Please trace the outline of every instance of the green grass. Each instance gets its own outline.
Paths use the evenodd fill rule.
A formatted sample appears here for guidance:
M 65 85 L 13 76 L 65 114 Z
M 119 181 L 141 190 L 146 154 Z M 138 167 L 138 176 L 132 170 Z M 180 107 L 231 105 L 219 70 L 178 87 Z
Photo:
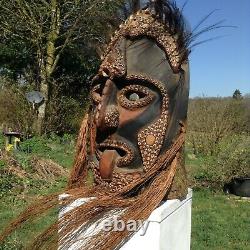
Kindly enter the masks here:
M 199 185 L 199 189 L 194 187 L 192 218 L 192 233 L 191 250 L 250 250 L 250 235 L 249 231 L 250 221 L 250 213 L 249 211 L 250 201 L 240 199 L 234 196 L 227 196 L 219 192 L 216 193 Z M 8 186 L 12 183 L 12 179 L 9 180 L 1 178 L 4 182 L 2 186 L 7 190 L 2 190 L 4 194 L 0 200 L 0 231 L 27 206 L 32 203 L 35 199 L 44 195 L 63 190 L 66 185 L 67 180 L 64 178 L 58 179 L 53 183 L 38 183 L 34 180 L 29 180 L 26 190 L 19 191 L 15 189 L 8 190 Z M 23 152 L 16 152 L 15 156 L 24 169 L 29 170 L 29 159 L 35 156 L 52 159 L 64 167 L 68 168 L 72 165 L 74 152 L 74 138 L 70 136 L 63 138 L 53 136 L 49 138 L 41 137 L 35 137 L 22 143 Z M 51 223 L 57 219 L 58 211 L 54 210 L 47 216 L 26 225 L 9 237 L 5 243 L 0 246 L 0 250 L 22 249 L 28 244 L 30 239 L 43 230 Z M 196 181 L 202 181 L 203 175 L 203 171 L 202 166 L 212 159 L 201 157 L 192 157 L 187 157 L 186 164 L 188 169 L 189 175 L 196 178 Z M 2 168 L 5 168 L 6 163 L 3 160 L 0 164 Z
M 16 152 L 17 157 L 23 155 L 30 158 L 34 156 L 52 160 L 64 167 L 69 168 L 72 166 L 73 162 L 75 142 L 75 136 L 66 134 L 62 137 L 57 136 L 52 134 L 48 137 L 42 136 L 44 137 L 38 137 L 36 136 L 30 139 L 24 140 L 21 144 L 21 152 L 19 151 Z
M 21 194 L 17 195 L 12 192 L 7 196 L 3 197 L 0 201 L 0 232 L 4 228 L 14 219 L 27 207 L 31 204 L 38 198 L 46 195 L 64 190 L 66 185 L 66 179 L 57 180 L 57 181 L 49 186 L 44 187 L 43 189 L 39 188 L 32 188 L 26 193 Z M 28 245 L 29 245 L 32 239 L 48 227 L 52 223 L 57 221 L 58 215 L 58 209 L 56 208 L 44 216 L 39 215 L 39 219 L 35 219 L 35 220 L 27 223 L 21 228 L 8 237 L 4 243 L 0 244 L 0 250 L 19 249 L 24 249 Z
M 198 190 L 194 192 L 193 199 L 192 222 L 192 231 L 191 250 L 250 250 L 250 236 L 249 232 L 250 218 L 249 209 L 250 201 L 241 199 L 239 197 L 231 196 L 227 196 L 221 193 L 215 193 L 209 190 Z M 10 249 L 11 245 L 17 247 L 11 249 L 21 249 L 28 241 L 28 239 L 47 227 L 52 222 L 57 218 L 57 211 L 54 211 L 46 217 L 29 224 L 14 234 L 4 245 L 0 245 L 0 249 Z M 19 213 L 33 200 L 33 196 L 29 196 L 24 199 L 20 197 L 8 197 L 2 200 L 0 208 L 1 221 L 0 222 L 0 228 L 2 228 L 14 217 Z M 41 193 L 36 194 L 43 195 L 60 190 L 61 190 L 63 182 L 51 187 Z
M 30 177 L 22 179 L 12 175 L 9 175 L 3 172 L 3 173 L 0 177 L 0 231 L 8 225 L 12 219 L 16 218 L 23 210 L 38 198 L 48 194 L 54 193 L 59 191 L 63 192 L 65 188 L 67 180 L 64 176 L 57 179 L 52 183 L 37 179 L 33 179 Z M 53 135 L 49 137 L 33 137 L 22 142 L 20 150 L 11 152 L 12 157 L 14 157 L 22 168 L 28 173 L 32 173 L 30 161 L 34 157 L 50 159 L 56 162 L 66 168 L 71 168 L 73 161 L 75 140 L 74 136 L 68 135 L 61 137 Z M 55 209 L 45 216 L 39 216 L 40 218 L 24 225 L 21 229 L 12 234 L 3 244 L 0 244 L 0 250 L 19 249 L 23 249 L 35 235 L 47 228 L 51 223 L 57 220 L 58 216 L 58 210 Z M 0 134 L 0 149 L 4 149 L 4 138 Z M 0 169 L 3 169 L 7 166 L 3 159 L 0 163 Z
M 207 172 L 207 167 L 214 159 L 211 157 L 195 156 L 187 150 L 186 159 L 186 165 L 189 176 L 189 178 L 194 186 L 193 199 L 192 222 L 192 233 L 191 250 L 250 250 L 250 235 L 249 231 L 250 225 L 250 200 L 244 200 L 234 196 L 228 196 L 222 193 L 222 191 L 216 191 L 203 187 L 212 185 L 206 181 L 210 178 L 208 170 Z
M 221 193 L 213 193 L 208 190 L 200 190 L 198 191 L 194 191 L 193 200 L 192 223 L 192 250 L 225 250 L 250 250 L 250 235 L 249 231 L 250 221 L 250 212 L 249 208 L 250 204 L 250 200 L 244 200 L 234 196 L 227 196 Z
M 62 137 L 52 134 L 48 137 L 44 136 L 35 136 L 29 139 L 24 139 L 20 144 L 20 150 L 16 151 L 12 151 L 12 153 L 17 159 L 20 163 L 24 163 L 24 166 L 27 165 L 28 161 L 34 156 L 47 159 L 50 159 L 56 162 L 60 165 L 66 168 L 70 168 L 72 166 L 74 157 L 74 152 L 76 137 L 75 135 L 66 134 Z M 4 150 L 5 146 L 5 139 L 0 129 L 0 150 Z

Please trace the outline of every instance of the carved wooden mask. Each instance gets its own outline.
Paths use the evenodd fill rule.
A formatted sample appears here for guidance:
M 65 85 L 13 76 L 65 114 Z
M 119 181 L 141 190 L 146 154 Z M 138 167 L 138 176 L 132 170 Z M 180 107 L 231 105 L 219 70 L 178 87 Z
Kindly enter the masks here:
M 181 60 L 183 51 L 179 51 L 175 38 L 170 35 L 162 24 L 155 21 L 150 12 L 147 10 L 131 17 L 120 29 L 112 40 L 105 55 L 98 73 L 93 80 L 92 96 L 93 102 L 93 122 L 96 133 L 94 144 L 95 145 L 91 163 L 96 184 L 108 187 L 112 190 L 117 190 L 138 179 L 157 162 L 157 158 L 171 146 L 172 142 L 186 119 L 189 84 L 189 73 L 187 61 Z

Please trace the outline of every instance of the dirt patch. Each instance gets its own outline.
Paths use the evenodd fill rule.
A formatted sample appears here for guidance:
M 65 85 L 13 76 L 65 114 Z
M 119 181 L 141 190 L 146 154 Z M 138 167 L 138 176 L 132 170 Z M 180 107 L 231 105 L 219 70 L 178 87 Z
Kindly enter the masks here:
M 60 177 L 67 177 L 68 175 L 68 170 L 64 169 L 63 167 L 49 159 L 45 159 L 36 157 L 31 158 L 30 162 L 30 166 L 29 170 L 25 170 L 23 169 L 21 164 L 11 155 L 10 154 L 0 150 L 0 160 L 5 161 L 6 165 L 2 170 L 1 168 L 1 172 L 8 175 L 14 175 L 22 179 L 26 178 L 30 178 L 35 179 L 44 180 L 48 182 L 52 182 L 56 179 Z
M 61 177 L 67 177 L 68 175 L 68 171 L 58 164 L 49 159 L 43 159 L 35 157 L 30 161 L 31 165 L 32 171 L 34 171 L 33 175 L 35 175 L 38 179 L 42 179 L 50 182 L 55 180 L 56 178 Z

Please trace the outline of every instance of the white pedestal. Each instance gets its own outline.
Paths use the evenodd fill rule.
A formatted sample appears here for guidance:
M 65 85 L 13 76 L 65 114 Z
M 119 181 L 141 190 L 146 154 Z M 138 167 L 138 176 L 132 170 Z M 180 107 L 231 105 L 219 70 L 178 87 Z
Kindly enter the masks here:
M 150 216 L 141 229 L 133 235 L 134 236 L 119 249 L 124 250 L 190 250 L 191 228 L 191 211 L 192 195 L 192 191 L 190 188 L 186 197 L 183 201 L 177 200 L 167 200 L 152 212 Z M 67 207 L 61 210 L 59 216 L 61 216 L 65 213 L 89 200 L 83 198 L 77 200 Z M 80 249 L 78 246 L 84 243 L 81 236 L 80 244 L 75 243 L 67 249 L 73 250 Z
M 181 200 L 168 200 L 152 212 L 148 220 L 144 223 L 144 227 L 135 234 L 120 250 L 134 250 L 138 249 L 149 250 L 190 250 L 191 230 L 191 211 L 192 195 L 192 191 L 190 188 L 185 200 L 179 201 Z M 148 227 L 144 236 L 142 236 L 143 232 L 145 229 L 145 223 L 148 223 Z

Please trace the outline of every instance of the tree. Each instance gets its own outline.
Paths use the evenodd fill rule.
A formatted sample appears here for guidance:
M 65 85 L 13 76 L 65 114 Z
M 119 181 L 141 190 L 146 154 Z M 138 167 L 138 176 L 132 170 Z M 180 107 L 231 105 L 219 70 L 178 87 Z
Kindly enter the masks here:
M 0 41 L 2 45 L 8 45 L 9 43 L 22 44 L 25 49 L 29 52 L 30 61 L 29 62 L 34 87 L 44 95 L 44 102 L 38 107 L 37 126 L 37 132 L 41 134 L 43 131 L 43 125 L 46 118 L 46 111 L 51 95 L 52 85 L 56 84 L 55 74 L 58 67 L 59 62 L 65 51 L 73 47 L 83 46 L 87 48 L 97 47 L 106 43 L 106 39 L 107 31 L 113 28 L 109 23 L 116 21 L 117 16 L 114 14 L 118 8 L 120 8 L 123 1 L 111 0 L 106 0 L 102 1 L 96 0 L 49 0 L 8 0 L 10 1 L 0 0 L 0 33 L 1 37 Z
M 233 98 L 237 100 L 238 100 L 242 99 L 242 95 L 239 89 L 236 89 L 233 94 Z

